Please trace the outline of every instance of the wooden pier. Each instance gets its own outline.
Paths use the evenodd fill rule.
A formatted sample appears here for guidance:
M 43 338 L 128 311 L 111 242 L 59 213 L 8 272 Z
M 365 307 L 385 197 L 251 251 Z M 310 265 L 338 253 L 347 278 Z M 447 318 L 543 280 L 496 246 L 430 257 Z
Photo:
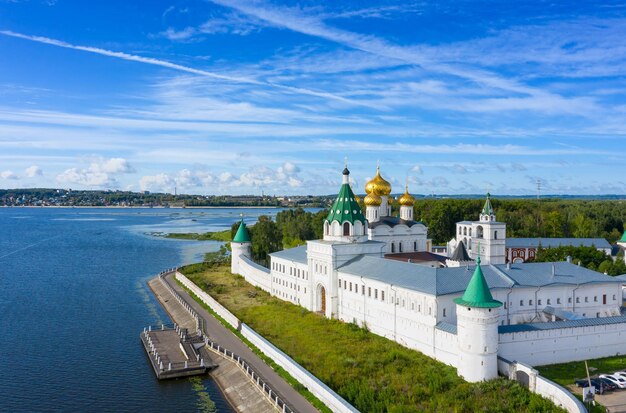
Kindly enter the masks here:
M 175 324 L 174 326 L 147 327 L 140 335 L 141 340 L 150 360 L 152 366 L 158 379 L 167 379 L 205 374 L 209 370 L 217 366 L 211 359 L 207 351 L 203 348 L 205 344 L 202 337 L 189 336 L 187 330 L 179 327 Z

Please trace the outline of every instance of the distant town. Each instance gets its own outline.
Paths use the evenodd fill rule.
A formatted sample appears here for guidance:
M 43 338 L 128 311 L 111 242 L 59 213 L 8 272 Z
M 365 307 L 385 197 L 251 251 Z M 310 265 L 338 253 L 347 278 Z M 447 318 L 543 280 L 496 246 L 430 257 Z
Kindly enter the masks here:
M 333 199 L 329 196 L 288 196 L 248 195 L 197 195 L 158 193 L 145 192 L 86 190 L 58 189 L 35 189 L 14 189 L 0 190 L 0 206 L 7 207 L 20 207 L 24 206 L 37 207 L 160 207 L 166 208 L 171 207 L 254 207 L 327 207 Z

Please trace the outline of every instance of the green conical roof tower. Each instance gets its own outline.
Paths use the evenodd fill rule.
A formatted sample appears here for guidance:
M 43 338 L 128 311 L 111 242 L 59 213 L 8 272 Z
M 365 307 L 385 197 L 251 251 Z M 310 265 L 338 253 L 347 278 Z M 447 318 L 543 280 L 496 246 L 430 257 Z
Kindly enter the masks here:
M 480 257 L 477 257 L 476 262 L 477 264 L 473 275 L 469 282 L 467 287 L 462 297 L 454 299 L 455 303 L 463 306 L 477 308 L 496 308 L 502 306 L 501 302 L 493 299 L 488 285 L 484 277 L 480 264 Z
M 338 195 L 330 210 L 326 220 L 329 223 L 336 221 L 341 224 L 347 221 L 353 224 L 357 221 L 359 221 L 365 224 L 366 220 L 353 192 L 349 184 L 349 171 L 346 167 L 343 171 L 343 182 Z
M 620 240 L 620 242 L 626 242 L 626 228 Z
M 486 215 L 493 215 L 494 213 L 490 200 L 490 193 L 487 193 L 487 198 L 486 200 L 483 208 L 481 214 Z
M 243 243 L 247 242 L 251 242 L 250 235 L 242 218 L 238 229 L 232 241 L 232 242 Z

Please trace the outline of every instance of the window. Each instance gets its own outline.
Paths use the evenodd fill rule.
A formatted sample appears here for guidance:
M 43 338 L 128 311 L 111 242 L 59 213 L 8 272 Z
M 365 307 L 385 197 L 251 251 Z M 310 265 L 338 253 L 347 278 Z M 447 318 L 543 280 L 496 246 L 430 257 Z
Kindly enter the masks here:
M 371 297 L 371 287 L 368 287 L 368 297 Z
M 570 303 L 571 305 L 572 301 L 572 297 L 568 297 L 568 303 Z
M 472 228 L 469 228 L 469 235 L 471 238 L 472 234 Z
M 533 305 L 533 301 L 531 300 L 529 300 L 529 305 L 532 306 Z
M 414 311 L 415 309 L 415 307 L 414 302 L 411 302 L 411 310 Z
M 381 301 L 384 301 L 385 300 L 384 291 L 381 290 Z
M 522 300 L 520 300 L 520 306 L 524 306 L 524 301 Z
M 541 299 L 539 299 L 537 304 L 540 306 L 542 305 L 542 303 Z
M 417 243 L 415 240 L 414 245 L 414 251 L 417 251 Z
M 432 315 L 432 307 L 429 307 L 429 315 Z
M 586 304 L 588 302 L 588 298 L 586 295 L 585 300 Z
M 557 298 L 557 304 L 561 304 L 561 302 L 560 298 Z
M 616 299 L 616 295 L 612 295 L 614 296 L 612 298 L 614 302 Z
M 398 247 L 399 245 L 399 252 L 402 253 L 403 251 L 402 246 L 402 242 L 399 242 Z
M 362 295 L 365 295 L 365 287 L 363 284 L 362 289 Z
M 507 309 L 507 303 L 505 300 L 504 305 L 504 309 Z
M 418 310 L 416 311 L 421 312 L 421 305 L 418 305 Z
M 339 284 L 338 288 L 341 289 L 342 289 L 342 282 L 339 278 Z
M 349 285 L 349 291 L 352 292 L 352 282 L 350 282 Z
M 463 228 L 459 227 L 459 235 L 462 235 L 462 229 Z
M 376 288 L 374 291 L 374 298 L 377 299 L 378 299 L 378 291 Z
M 395 253 L 395 245 L 392 241 L 391 246 L 391 253 Z
M 600 314 L 598 311 L 596 314 L 596 318 L 600 318 Z
M 463 235 L 467 235 L 467 227 L 464 227 L 463 230 Z
M 576 297 L 576 303 L 580 303 L 580 297 Z
M 547 299 L 547 305 L 550 305 L 551 303 L 551 299 Z
M 594 296 L 594 302 L 597 302 L 598 301 L 597 296 Z
M 343 225 L 343 235 L 345 236 L 349 236 L 350 234 L 350 224 L 349 222 L 345 222 Z
M 446 317 L 446 310 L 447 309 L 443 308 L 443 317 Z
M 496 239 L 497 241 L 498 237 L 498 232 L 496 231 L 494 231 L 494 239 Z
M 347 289 L 347 282 L 348 281 L 344 280 L 344 289 Z

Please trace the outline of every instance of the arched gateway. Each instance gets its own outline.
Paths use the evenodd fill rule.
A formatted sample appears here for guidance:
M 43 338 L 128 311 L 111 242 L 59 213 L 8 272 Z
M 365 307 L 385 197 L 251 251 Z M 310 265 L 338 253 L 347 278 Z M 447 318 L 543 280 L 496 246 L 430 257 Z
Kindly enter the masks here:
M 320 284 L 317 288 L 317 312 L 324 314 L 326 313 L 326 292 L 325 287 Z

